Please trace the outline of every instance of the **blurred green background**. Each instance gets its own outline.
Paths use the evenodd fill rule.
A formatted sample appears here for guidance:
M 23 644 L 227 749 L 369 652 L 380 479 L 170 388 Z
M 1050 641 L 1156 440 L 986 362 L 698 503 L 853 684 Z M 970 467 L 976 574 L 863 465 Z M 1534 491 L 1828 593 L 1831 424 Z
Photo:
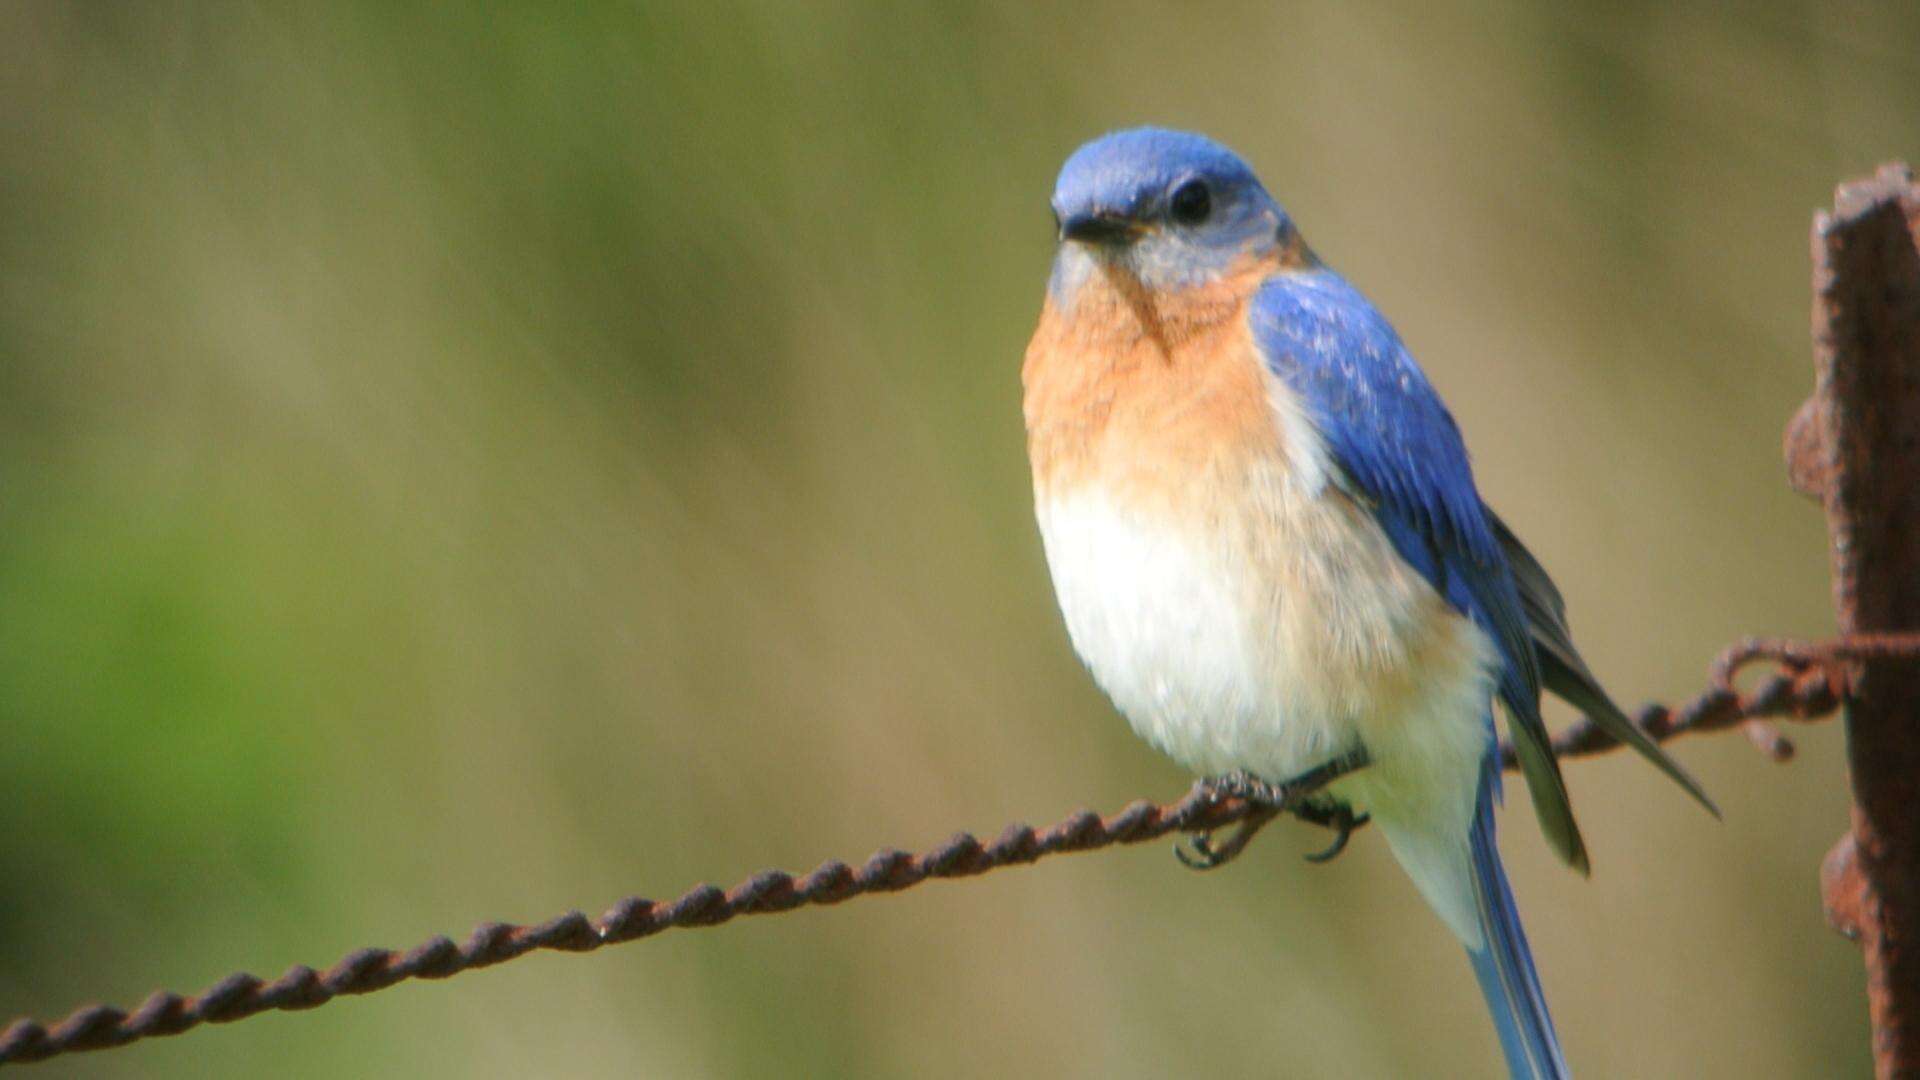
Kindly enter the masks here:
M 1573 14 L 1547 4 L 983 6 L 447 5 L 423 11 L 369 3 L 279 6 L 5 4 L 0 30 L 0 1013 L 42 1015 L 342 953 L 744 875 L 1183 791 L 1188 778 L 1126 732 L 1068 650 L 1031 520 L 1016 374 L 1051 254 L 1047 197 L 1060 159 L 1099 131 L 1148 121 L 1204 129 L 1243 151 L 1324 255 L 1382 303 L 1448 397 L 1475 453 L 1482 488 L 1561 579 L 1589 657 L 1627 703 L 1690 694 L 1727 638 L 1830 630 L 1823 522 L 1782 480 L 1780 427 L 1809 388 L 1807 227 L 1835 183 L 1920 147 L 1920 11 L 1784 3 L 1713 15 L 1644 2 Z M 1464 959 L 1370 834 L 1328 869 L 1300 862 L 1324 837 L 1289 827 L 1218 876 L 1184 873 L 1160 844 L 573 958 L 554 957 L 42 1067 L 47 1076 L 1493 1075 L 1498 1053 Z M 1846 822 L 1838 730 L 1818 728 L 1783 769 L 1731 736 L 1681 746 L 1727 811 L 1717 825 L 1643 764 L 1616 757 L 1570 769 L 1596 869 L 1585 882 L 1555 866 L 1524 808 L 1507 811 L 1506 848 L 1571 1062 L 1589 1076 L 1845 1076 L 1868 1070 L 1858 958 L 1820 919 L 1816 867 Z

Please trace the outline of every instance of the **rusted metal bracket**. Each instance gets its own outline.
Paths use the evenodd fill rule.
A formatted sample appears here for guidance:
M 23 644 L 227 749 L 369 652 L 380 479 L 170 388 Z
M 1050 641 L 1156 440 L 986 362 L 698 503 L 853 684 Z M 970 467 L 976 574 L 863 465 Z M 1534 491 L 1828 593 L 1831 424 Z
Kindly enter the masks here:
M 1821 500 L 1827 515 L 1835 605 L 1841 635 L 1873 635 L 1920 628 L 1920 191 L 1906 165 L 1887 165 L 1872 178 L 1840 186 L 1833 211 L 1817 213 L 1812 234 L 1816 392 L 1790 423 L 1785 437 L 1789 478 L 1795 489 Z M 1850 830 L 1827 856 L 1821 873 L 1828 921 L 1863 948 L 1877 1076 L 1884 1078 L 1920 1076 L 1920 662 L 1888 656 L 1858 659 L 1845 682 L 1847 749 L 1854 803 Z

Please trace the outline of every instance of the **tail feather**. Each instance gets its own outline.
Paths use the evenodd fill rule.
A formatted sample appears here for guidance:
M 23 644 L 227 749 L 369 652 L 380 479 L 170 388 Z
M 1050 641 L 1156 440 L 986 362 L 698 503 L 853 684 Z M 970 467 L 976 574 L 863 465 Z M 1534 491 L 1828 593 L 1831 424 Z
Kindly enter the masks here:
M 1558 1080 L 1569 1075 L 1521 923 L 1496 847 L 1492 785 L 1483 781 L 1470 835 L 1471 869 L 1482 937 L 1479 948 L 1468 950 L 1507 1059 L 1510 1075 L 1517 1080 Z

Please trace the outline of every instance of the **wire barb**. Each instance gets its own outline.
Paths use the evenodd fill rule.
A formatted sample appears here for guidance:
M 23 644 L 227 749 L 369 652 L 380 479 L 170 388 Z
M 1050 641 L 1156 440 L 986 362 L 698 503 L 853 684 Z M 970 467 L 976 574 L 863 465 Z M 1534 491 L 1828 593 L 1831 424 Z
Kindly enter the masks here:
M 1794 744 L 1767 721 L 1778 718 L 1807 722 L 1830 716 L 1846 698 L 1855 662 L 1882 659 L 1920 659 L 1920 632 L 1857 635 L 1817 642 L 1757 637 L 1745 638 L 1725 648 L 1709 667 L 1709 688 L 1675 709 L 1659 704 L 1644 705 L 1631 719 L 1651 738 L 1661 743 L 1686 733 L 1708 733 L 1739 726 L 1755 746 L 1775 761 L 1786 762 L 1794 756 Z M 1620 744 L 1591 719 L 1584 717 L 1564 729 L 1553 741 L 1554 754 L 1564 760 L 1610 751 Z M 1751 690 L 1742 693 L 1736 682 L 1748 665 L 1769 661 L 1776 667 Z M 1502 765 L 1509 771 L 1517 766 L 1512 745 L 1502 744 Z
M 582 952 L 648 937 L 669 929 L 718 926 L 737 917 L 839 903 L 865 894 L 903 891 L 933 878 L 964 878 L 1058 854 L 1154 841 L 1175 832 L 1202 834 L 1247 821 L 1267 809 L 1240 799 L 1221 799 L 1198 784 L 1185 798 L 1166 805 L 1137 800 L 1109 817 L 1083 809 L 1042 830 L 1016 822 L 987 844 L 965 831 L 922 854 L 884 848 L 856 867 L 833 859 L 798 877 L 779 870 L 763 871 L 726 890 L 704 883 L 669 901 L 630 896 L 593 919 L 576 910 L 535 925 L 484 922 L 461 943 L 439 935 L 404 951 L 371 947 L 351 952 L 324 972 L 299 964 L 270 982 L 245 972 L 230 975 L 195 997 L 158 990 L 131 1012 L 106 1004 L 84 1005 L 50 1027 L 31 1019 L 16 1019 L 0 1033 L 0 1065 L 41 1061 L 64 1054 L 122 1046 L 141 1039 L 182 1033 L 205 1023 L 231 1023 L 266 1011 L 312 1009 L 343 995 L 371 993 L 410 979 L 441 979 L 543 950 Z M 1850 663 L 1869 659 L 1920 658 L 1920 633 L 1867 635 L 1816 643 L 1755 638 L 1733 644 L 1713 663 L 1710 688 L 1675 711 L 1654 704 L 1643 708 L 1634 720 L 1655 740 L 1764 722 L 1769 716 L 1811 721 L 1831 713 L 1846 696 Z M 1568 727 L 1553 744 L 1559 757 L 1579 757 L 1604 752 L 1618 745 L 1588 720 Z M 1765 659 L 1778 668 L 1751 692 L 1740 693 L 1734 682 L 1744 665 Z M 1791 744 L 1776 735 L 1763 748 L 1779 761 L 1791 756 Z M 1514 768 L 1512 750 L 1505 747 L 1504 767 Z

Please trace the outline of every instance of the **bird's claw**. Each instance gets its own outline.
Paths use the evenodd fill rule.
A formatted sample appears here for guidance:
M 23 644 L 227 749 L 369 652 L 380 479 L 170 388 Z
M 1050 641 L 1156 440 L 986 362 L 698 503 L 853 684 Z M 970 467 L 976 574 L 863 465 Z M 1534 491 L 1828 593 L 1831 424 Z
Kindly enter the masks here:
M 1231 861 L 1243 851 L 1256 833 L 1279 814 L 1280 810 L 1258 805 L 1243 819 L 1225 841 L 1217 845 L 1213 841 L 1213 830 L 1192 834 L 1182 842 L 1176 842 L 1174 852 L 1178 861 L 1190 869 L 1201 871 L 1214 869 Z
M 1191 870 L 1213 870 L 1237 857 L 1261 828 L 1283 812 L 1338 831 L 1334 841 L 1325 851 L 1305 856 L 1314 863 L 1328 862 L 1343 851 L 1353 830 L 1368 821 L 1366 815 L 1356 815 L 1344 803 L 1328 809 L 1301 801 L 1331 782 L 1368 764 L 1368 757 L 1364 747 L 1277 785 L 1242 769 L 1197 781 L 1195 791 L 1214 803 L 1238 798 L 1252 807 L 1225 842 L 1215 845 L 1212 830 L 1197 833 L 1174 845 L 1176 859 Z
M 1196 871 L 1208 871 L 1223 864 L 1230 859 L 1210 843 L 1211 832 L 1190 835 L 1176 842 L 1173 848 L 1176 858 L 1183 866 Z
M 1354 830 L 1366 824 L 1371 819 L 1365 814 L 1356 815 L 1349 805 L 1340 804 L 1325 814 L 1324 819 L 1315 822 L 1336 830 L 1336 836 L 1327 848 L 1319 852 L 1306 854 L 1304 858 L 1311 863 L 1322 864 L 1332 861 L 1344 851 Z M 1304 820 L 1315 820 L 1301 814 Z

